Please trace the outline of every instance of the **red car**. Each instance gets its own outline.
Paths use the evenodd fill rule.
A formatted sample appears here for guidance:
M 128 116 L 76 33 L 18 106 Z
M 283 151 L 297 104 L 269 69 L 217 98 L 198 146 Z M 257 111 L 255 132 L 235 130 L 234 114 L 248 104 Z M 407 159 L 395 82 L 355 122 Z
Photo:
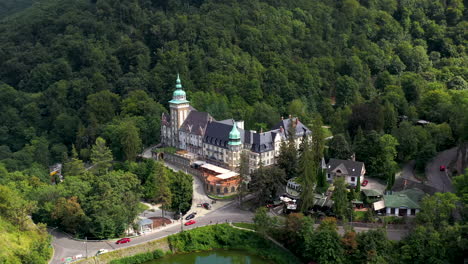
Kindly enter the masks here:
M 440 171 L 445 171 L 446 169 L 447 168 L 443 165 L 440 166 Z
M 128 243 L 132 240 L 129 238 L 123 238 L 119 240 L 115 243 L 117 244 L 121 244 Z
M 190 220 L 184 224 L 186 225 L 184 226 L 187 226 L 195 224 L 197 222 L 194 220 Z
M 368 182 L 368 180 L 364 180 L 361 185 L 361 186 L 365 186 L 363 187 L 367 186 Z

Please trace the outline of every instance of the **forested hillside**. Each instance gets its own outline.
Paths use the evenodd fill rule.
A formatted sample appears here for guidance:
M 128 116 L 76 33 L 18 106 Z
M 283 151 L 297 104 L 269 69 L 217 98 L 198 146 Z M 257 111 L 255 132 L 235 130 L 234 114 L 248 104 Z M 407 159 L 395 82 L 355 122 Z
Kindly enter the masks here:
M 26 8 L 30 6 L 33 2 L 33 0 L 3 0 L 1 1 L 0 2 L 0 20 L 9 15 L 13 14 Z
M 50 0 L 32 8 L 16 19 L 4 22 L 0 26 L 0 95 L 1 102 L 0 157 L 9 169 L 23 169 L 33 162 L 45 165 L 62 160 L 74 144 L 83 160 L 89 159 L 90 147 L 98 136 L 103 136 L 110 144 L 116 158 L 123 159 L 133 156 L 143 147 L 159 141 L 159 121 L 173 90 L 176 73 L 180 73 L 189 99 L 197 109 L 209 111 L 217 118 L 244 119 L 250 129 L 268 128 L 283 115 L 297 115 L 307 122 L 313 113 L 321 114 L 325 122 L 331 124 L 335 134 L 343 132 L 349 142 L 360 126 L 366 133 L 370 131 L 391 133 L 399 140 L 398 157 L 401 161 L 413 158 L 421 151 L 431 154 L 450 145 L 467 135 L 468 90 L 466 11 L 461 0 L 439 1 L 426 0 L 346 1 L 181 1 L 107 0 L 87 1 Z M 419 131 L 412 124 L 418 117 L 434 122 L 433 128 Z M 407 115 L 409 123 L 396 129 L 397 116 Z

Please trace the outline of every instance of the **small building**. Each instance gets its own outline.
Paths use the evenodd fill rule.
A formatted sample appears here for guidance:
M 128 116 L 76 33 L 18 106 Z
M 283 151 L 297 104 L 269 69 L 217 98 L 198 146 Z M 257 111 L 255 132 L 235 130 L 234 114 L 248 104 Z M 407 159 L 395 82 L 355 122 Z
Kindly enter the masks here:
M 345 178 L 345 182 L 350 185 L 355 186 L 357 185 L 358 179 L 360 176 L 360 182 L 362 183 L 364 179 L 364 175 L 366 171 L 364 164 L 365 163 L 351 160 L 345 160 L 335 159 L 331 158 L 325 168 L 328 181 L 333 181 L 334 179 L 342 177 Z
M 202 171 L 202 175 L 205 181 L 205 187 L 207 192 L 218 195 L 228 195 L 235 194 L 239 191 L 239 187 L 241 180 L 239 174 L 236 172 L 207 163 L 200 166 L 200 170 Z
M 142 233 L 146 231 L 152 231 L 153 229 L 153 220 L 149 219 L 142 219 L 136 224 L 138 224 L 138 228 L 140 233 Z
M 290 196 L 296 199 L 300 197 L 300 194 L 302 190 L 302 188 L 300 184 L 296 182 L 297 178 L 295 177 L 293 178 L 288 180 L 286 187 L 286 193 Z
M 405 216 L 416 215 L 420 210 L 420 202 L 425 194 L 424 192 L 419 189 L 409 189 L 398 192 L 394 192 L 393 194 L 384 195 L 383 200 L 385 208 L 386 215 Z M 374 207 L 375 210 L 375 204 Z

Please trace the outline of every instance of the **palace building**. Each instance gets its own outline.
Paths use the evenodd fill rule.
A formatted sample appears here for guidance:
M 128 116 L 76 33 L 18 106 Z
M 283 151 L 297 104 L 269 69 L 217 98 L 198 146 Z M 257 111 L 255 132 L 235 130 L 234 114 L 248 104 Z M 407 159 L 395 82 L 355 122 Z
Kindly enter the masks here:
M 176 83 L 176 89 L 173 93 L 173 98 L 169 102 L 170 114 L 162 113 L 161 132 L 161 143 L 165 146 L 169 146 L 184 150 L 196 155 L 198 160 L 202 160 L 208 163 L 236 171 L 240 164 L 240 155 L 243 151 L 247 152 L 249 159 L 249 171 L 251 172 L 258 168 L 261 163 L 265 166 L 274 165 L 279 154 L 281 142 L 287 140 L 289 136 L 293 137 L 298 148 L 301 141 L 304 136 L 311 137 L 311 131 L 296 118 L 281 119 L 270 131 L 263 132 L 263 131 L 258 132 L 251 130 L 244 130 L 244 121 L 236 121 L 232 119 L 228 119 L 220 121 L 215 120 L 209 113 L 198 111 L 192 107 L 187 99 L 178 75 Z M 294 133 L 294 135 L 289 135 L 289 133 Z

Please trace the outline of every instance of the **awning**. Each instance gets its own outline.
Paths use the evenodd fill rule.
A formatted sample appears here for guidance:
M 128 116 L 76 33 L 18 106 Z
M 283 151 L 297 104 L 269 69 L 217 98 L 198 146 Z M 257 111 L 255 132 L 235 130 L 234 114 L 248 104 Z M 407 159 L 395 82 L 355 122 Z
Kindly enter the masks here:
M 138 224 L 140 226 L 144 226 L 153 224 L 153 221 L 150 219 L 143 219 L 139 221 Z
M 381 201 L 374 202 L 373 205 L 375 211 L 381 210 L 381 209 L 385 208 L 385 203 L 382 199 Z

